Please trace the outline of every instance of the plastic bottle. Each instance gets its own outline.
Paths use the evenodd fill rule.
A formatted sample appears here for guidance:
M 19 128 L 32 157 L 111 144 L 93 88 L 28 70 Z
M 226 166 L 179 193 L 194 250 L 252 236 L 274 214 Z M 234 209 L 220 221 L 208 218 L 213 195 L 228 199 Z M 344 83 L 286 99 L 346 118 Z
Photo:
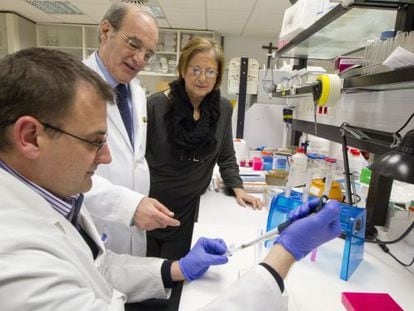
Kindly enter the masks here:
M 367 166 L 367 162 L 363 157 L 358 149 L 351 148 L 348 153 L 348 156 L 350 173 L 352 173 L 355 181 L 359 181 L 361 171 L 363 167 Z
M 300 147 L 296 149 L 296 153 L 292 156 L 291 161 L 292 161 L 288 179 L 290 185 L 294 186 L 293 187 L 297 186 L 304 185 L 306 181 L 307 169 L 307 163 L 308 159 L 304 152 L 304 148 Z
M 273 156 L 272 152 L 267 152 L 263 151 L 261 152 L 263 163 L 263 170 L 268 171 L 272 170 L 273 166 Z
M 273 168 L 277 170 L 288 170 L 288 159 L 287 155 L 275 154 L 273 160 Z

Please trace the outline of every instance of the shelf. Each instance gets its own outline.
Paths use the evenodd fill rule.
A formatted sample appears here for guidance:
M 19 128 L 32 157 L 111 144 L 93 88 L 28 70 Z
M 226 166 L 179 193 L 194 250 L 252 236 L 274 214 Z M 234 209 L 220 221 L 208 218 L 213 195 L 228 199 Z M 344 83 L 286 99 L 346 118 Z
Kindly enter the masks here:
M 403 68 L 381 73 L 344 79 L 342 88 L 343 92 L 349 93 L 369 91 L 385 91 L 406 89 L 410 89 L 414 88 L 414 67 L 409 67 L 407 68 Z M 317 89 L 315 90 L 316 84 L 312 85 L 307 85 L 298 87 L 294 90 L 289 89 L 275 92 L 274 97 L 303 97 L 312 95 Z
M 400 2 L 355 0 L 355 3 L 346 7 L 339 4 L 306 29 L 287 42 L 279 44 L 279 49 L 277 53 L 280 57 L 331 60 L 340 55 L 345 55 L 363 49 L 369 40 L 378 40 L 382 31 L 394 29 L 397 15 L 397 9 Z
M 373 153 L 380 155 L 385 153 L 391 150 L 389 146 L 393 143 L 392 133 L 380 131 L 359 127 L 353 127 L 360 129 L 365 133 L 375 140 L 382 141 L 382 144 L 376 143 L 378 144 L 368 141 L 362 141 L 351 136 L 347 134 L 347 141 L 348 145 L 368 152 Z M 305 121 L 301 120 L 293 119 L 292 122 L 292 128 L 297 131 L 303 132 L 327 139 L 338 143 L 342 143 L 341 131 L 339 126 L 336 126 L 324 124 L 317 124 L 317 132 L 315 135 L 315 126 L 314 122 Z
M 51 49 L 56 49 L 63 50 L 61 49 L 70 50 L 82 50 L 82 47 L 65 46 L 54 46 L 47 45 L 43 46 L 39 46 L 39 47 Z
M 167 74 L 162 73 L 147 71 L 142 71 L 138 73 L 138 75 L 147 76 L 159 76 L 172 77 L 176 77 L 176 74 L 166 73 Z
M 365 91 L 377 91 L 394 90 L 403 89 L 414 88 L 414 67 L 410 67 L 406 68 L 403 68 L 381 73 L 364 76 L 355 77 L 344 79 L 343 88 L 346 92 Z

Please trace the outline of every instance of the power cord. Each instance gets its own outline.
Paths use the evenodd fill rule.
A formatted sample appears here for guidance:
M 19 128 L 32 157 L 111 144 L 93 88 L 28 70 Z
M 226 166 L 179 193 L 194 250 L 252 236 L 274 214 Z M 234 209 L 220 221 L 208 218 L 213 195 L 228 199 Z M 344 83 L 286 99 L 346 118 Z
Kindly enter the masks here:
M 414 227 L 414 220 L 409 227 L 401 234 L 401 236 L 393 240 L 389 241 L 383 241 L 377 238 L 374 239 L 376 240 L 370 240 L 366 239 L 365 242 L 378 244 L 381 249 L 386 253 L 389 255 L 396 261 L 403 266 L 408 267 L 414 264 L 414 256 L 410 263 L 405 263 L 398 259 L 390 250 L 387 246 L 386 244 L 394 244 L 399 242 L 407 236 L 411 231 Z
M 401 234 L 401 236 L 393 240 L 389 241 L 383 241 L 377 238 L 374 239 L 376 240 L 372 240 L 366 239 L 365 242 L 379 244 L 394 244 L 399 242 L 407 236 L 411 231 L 414 227 L 414 220 L 409 227 Z
M 414 261 L 414 257 L 409 264 L 405 263 L 398 259 L 395 255 L 391 253 L 388 247 L 384 244 L 379 244 L 379 245 L 383 250 L 383 251 L 389 255 L 396 261 L 403 266 L 408 267 L 412 265 L 413 265 Z

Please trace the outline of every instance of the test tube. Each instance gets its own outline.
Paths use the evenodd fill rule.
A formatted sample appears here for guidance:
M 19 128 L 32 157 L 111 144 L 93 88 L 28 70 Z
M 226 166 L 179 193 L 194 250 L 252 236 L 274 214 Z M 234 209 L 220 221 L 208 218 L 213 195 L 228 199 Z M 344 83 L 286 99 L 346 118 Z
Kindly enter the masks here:
M 325 185 L 323 194 L 329 197 L 330 189 L 331 191 L 331 186 L 333 179 L 334 174 L 336 167 L 336 159 L 332 158 L 327 158 L 326 161 L 328 168 L 326 177 L 325 181 Z
M 285 196 L 286 198 L 290 198 L 292 187 L 293 180 L 292 182 L 292 180 L 294 175 L 294 171 L 295 169 L 294 165 L 290 165 L 290 168 L 288 177 L 285 188 Z
M 307 154 L 308 159 L 307 170 L 305 185 L 302 196 L 302 202 L 307 202 L 309 198 L 309 193 L 312 181 L 313 176 L 315 171 L 316 166 L 315 168 L 316 162 L 315 164 L 315 159 L 317 159 L 317 155 L 315 154 Z

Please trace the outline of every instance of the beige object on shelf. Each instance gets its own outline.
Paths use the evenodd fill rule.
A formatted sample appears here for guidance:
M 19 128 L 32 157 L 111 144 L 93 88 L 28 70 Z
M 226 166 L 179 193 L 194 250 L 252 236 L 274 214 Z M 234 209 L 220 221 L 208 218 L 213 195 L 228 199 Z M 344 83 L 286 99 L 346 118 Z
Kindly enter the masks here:
M 289 172 L 284 170 L 273 170 L 271 171 L 270 171 L 265 175 L 266 179 L 266 184 L 269 185 L 280 186 L 284 186 L 286 182 Z
M 161 80 L 157 82 L 156 87 L 156 91 L 159 92 L 164 91 L 169 88 L 169 81 L 163 80 Z

